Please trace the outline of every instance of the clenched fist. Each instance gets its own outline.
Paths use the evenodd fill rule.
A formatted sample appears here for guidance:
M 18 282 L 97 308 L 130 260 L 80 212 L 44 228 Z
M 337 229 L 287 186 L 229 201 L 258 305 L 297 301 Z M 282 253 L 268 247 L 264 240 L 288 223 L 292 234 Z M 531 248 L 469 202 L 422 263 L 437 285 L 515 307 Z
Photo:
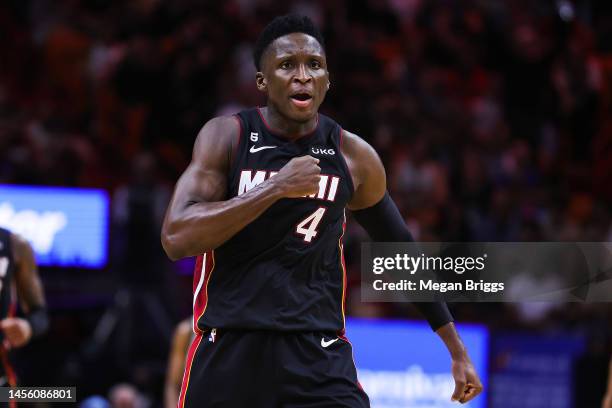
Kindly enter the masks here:
M 294 198 L 314 194 L 318 191 L 321 170 L 318 164 L 320 160 L 306 154 L 306 156 L 297 157 L 290 160 L 273 178 L 275 184 L 280 190 L 282 196 L 286 198 Z
M 27 320 L 20 318 L 7 318 L 0 321 L 0 328 L 4 335 L 4 339 L 3 346 L 8 350 L 20 347 L 26 344 L 30 339 L 32 335 L 32 330 L 30 324 Z

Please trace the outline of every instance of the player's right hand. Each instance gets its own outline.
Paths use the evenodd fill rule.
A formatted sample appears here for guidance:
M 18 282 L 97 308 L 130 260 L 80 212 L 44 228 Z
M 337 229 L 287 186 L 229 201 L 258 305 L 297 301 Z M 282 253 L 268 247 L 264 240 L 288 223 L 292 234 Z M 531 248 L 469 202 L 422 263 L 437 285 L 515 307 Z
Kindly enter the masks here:
M 455 383 L 455 388 L 451 398 L 452 401 L 457 401 L 463 404 L 473 399 L 483 391 L 483 386 L 469 357 L 466 355 L 464 358 L 452 359 L 451 370 Z
M 280 190 L 282 196 L 288 198 L 296 198 L 317 193 L 319 187 L 319 183 L 321 170 L 318 164 L 320 160 L 308 155 L 297 157 L 290 160 L 272 179 Z

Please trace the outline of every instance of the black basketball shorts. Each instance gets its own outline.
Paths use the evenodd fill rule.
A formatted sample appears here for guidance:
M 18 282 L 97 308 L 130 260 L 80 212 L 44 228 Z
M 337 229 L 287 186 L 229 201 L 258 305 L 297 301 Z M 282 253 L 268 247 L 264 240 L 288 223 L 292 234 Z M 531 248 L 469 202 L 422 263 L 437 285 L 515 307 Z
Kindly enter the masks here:
M 283 408 L 330 407 L 365 408 L 370 406 L 368 398 L 358 382 L 351 345 L 348 340 L 329 333 L 313 332 L 296 332 L 217 330 L 211 330 L 196 336 L 188 352 L 178 408 Z

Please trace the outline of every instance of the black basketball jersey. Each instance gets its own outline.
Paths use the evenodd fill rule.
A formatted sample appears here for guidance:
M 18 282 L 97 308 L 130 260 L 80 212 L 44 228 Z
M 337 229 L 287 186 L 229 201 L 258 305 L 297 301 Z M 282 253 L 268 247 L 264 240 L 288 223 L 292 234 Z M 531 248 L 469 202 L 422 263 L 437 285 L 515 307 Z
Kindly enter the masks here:
M 15 312 L 15 304 L 13 290 L 14 263 L 11 245 L 10 233 L 7 229 L 0 228 L 0 320 L 10 316 L 14 316 Z
M 197 258 L 194 276 L 194 326 L 197 331 L 212 328 L 262 329 L 294 331 L 327 331 L 342 332 L 344 328 L 344 303 L 346 288 L 346 273 L 344 265 L 342 240 L 345 226 L 345 207 L 353 193 L 353 185 L 347 165 L 341 153 L 342 130 L 338 123 L 319 113 L 315 130 L 295 141 L 290 141 L 273 132 L 266 123 L 259 108 L 241 111 L 236 117 L 241 127 L 240 139 L 233 159 L 228 180 L 228 199 L 243 194 L 274 175 L 293 158 L 308 155 L 318 158 L 321 174 L 318 193 L 308 197 L 278 200 L 255 220 L 221 246 Z
M 0 320 L 9 317 L 14 317 L 16 313 L 16 298 L 14 280 L 15 270 L 10 231 L 0 228 Z M 0 330 L 0 386 L 17 386 L 17 380 L 15 372 L 10 361 L 10 353 L 6 351 L 2 343 L 4 339 L 4 334 Z M 14 403 L 7 406 L 14 407 Z

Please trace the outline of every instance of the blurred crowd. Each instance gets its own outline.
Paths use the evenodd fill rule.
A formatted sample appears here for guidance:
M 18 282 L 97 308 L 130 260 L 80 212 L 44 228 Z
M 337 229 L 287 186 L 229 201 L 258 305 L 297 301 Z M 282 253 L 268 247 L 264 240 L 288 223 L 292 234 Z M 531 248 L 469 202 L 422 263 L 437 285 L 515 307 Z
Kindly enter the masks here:
M 126 284 L 169 280 L 160 269 L 158 228 L 171 187 L 189 161 L 194 138 L 207 119 L 266 102 L 255 88 L 251 50 L 258 33 L 274 16 L 291 11 L 309 15 L 323 30 L 332 86 L 321 111 L 373 144 L 386 166 L 389 188 L 416 239 L 429 241 L 612 241 L 612 4 L 593 0 L 500 1 L 352 0 L 339 1 L 205 0 L 64 0 L 6 0 L 0 8 L 0 183 L 98 187 L 113 193 L 114 253 L 132 255 L 111 265 L 120 272 L 139 270 Z M 455 305 L 458 318 L 484 322 L 494 328 L 567 329 L 589 333 L 593 359 L 605 359 L 610 351 L 612 318 L 609 305 L 569 305 L 528 306 L 495 305 L 484 310 L 476 305 Z M 346 243 L 349 269 L 355 293 L 359 280 L 359 242 L 366 238 L 355 224 L 351 225 Z M 405 315 L 403 308 L 359 303 L 354 293 L 347 310 L 360 316 Z M 176 293 L 163 292 L 166 306 L 174 301 L 184 306 L 166 311 L 173 322 L 189 313 L 189 283 L 177 286 Z M 157 306 L 148 297 L 143 306 L 154 311 Z

